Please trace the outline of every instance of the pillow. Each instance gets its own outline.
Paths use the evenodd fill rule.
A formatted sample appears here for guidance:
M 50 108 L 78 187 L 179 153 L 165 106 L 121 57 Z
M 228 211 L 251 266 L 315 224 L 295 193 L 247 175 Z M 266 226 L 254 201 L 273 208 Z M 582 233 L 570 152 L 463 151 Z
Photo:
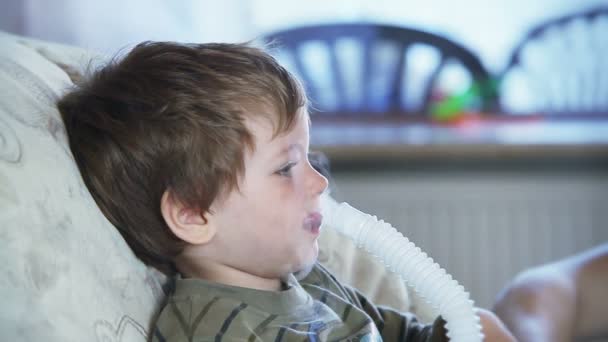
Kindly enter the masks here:
M 319 239 L 319 261 L 333 273 L 339 280 L 357 288 L 377 305 L 385 305 L 403 311 L 411 310 L 408 292 L 404 282 L 395 274 L 388 271 L 380 261 L 364 250 L 358 247 L 348 238 L 332 229 L 323 229 Z
M 54 104 L 57 99 L 72 84 L 68 70 L 73 78 L 86 66 L 93 55 L 82 50 L 18 37 L 0 32 L 0 254 L 2 261 L 0 287 L 4 300 L 0 314 L 0 329 L 3 340 L 86 341 L 146 341 L 147 332 L 164 296 L 161 287 L 165 280 L 159 272 L 145 266 L 136 258 L 117 231 L 103 216 L 83 183 L 68 146 L 64 127 Z
M 341 281 L 358 289 L 369 299 L 376 304 L 390 307 L 404 312 L 408 311 L 416 314 L 421 322 L 429 323 L 434 321 L 436 315 L 430 304 L 405 283 L 401 276 L 389 271 L 380 260 L 362 248 L 355 245 L 353 241 L 333 229 L 323 229 L 319 239 L 319 261 L 326 267 Z

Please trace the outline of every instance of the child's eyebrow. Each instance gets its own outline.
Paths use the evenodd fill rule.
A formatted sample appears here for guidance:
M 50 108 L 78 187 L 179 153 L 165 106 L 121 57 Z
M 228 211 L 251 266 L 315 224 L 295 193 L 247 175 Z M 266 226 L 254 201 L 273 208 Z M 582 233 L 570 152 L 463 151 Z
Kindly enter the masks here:
M 295 150 L 302 152 L 304 149 L 302 145 L 298 143 L 293 143 L 288 146 L 280 151 L 277 156 L 281 156 L 287 154 L 288 154 L 292 151 Z

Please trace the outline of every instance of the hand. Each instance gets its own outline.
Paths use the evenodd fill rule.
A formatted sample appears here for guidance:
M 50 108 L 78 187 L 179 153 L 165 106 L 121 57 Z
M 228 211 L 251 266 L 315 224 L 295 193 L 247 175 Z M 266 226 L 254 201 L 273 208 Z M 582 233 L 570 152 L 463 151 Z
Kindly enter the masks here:
M 482 331 L 485 336 L 484 341 L 501 342 L 516 342 L 516 340 L 500 319 L 493 313 L 487 310 L 478 308 L 478 314 L 480 317 L 482 327 Z

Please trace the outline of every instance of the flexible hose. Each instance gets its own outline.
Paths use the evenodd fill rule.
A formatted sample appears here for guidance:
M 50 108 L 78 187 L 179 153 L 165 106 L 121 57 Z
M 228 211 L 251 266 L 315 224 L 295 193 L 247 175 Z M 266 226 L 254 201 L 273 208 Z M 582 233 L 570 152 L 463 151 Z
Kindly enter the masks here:
M 462 342 L 483 341 L 480 321 L 468 292 L 441 267 L 387 222 L 379 221 L 376 217 L 362 212 L 345 203 L 338 203 L 328 195 L 322 195 L 323 226 L 334 229 L 354 240 L 355 244 L 381 259 L 389 270 L 398 274 L 423 298 L 431 304 L 436 314 L 441 315 L 446 322 L 447 335 L 451 341 Z

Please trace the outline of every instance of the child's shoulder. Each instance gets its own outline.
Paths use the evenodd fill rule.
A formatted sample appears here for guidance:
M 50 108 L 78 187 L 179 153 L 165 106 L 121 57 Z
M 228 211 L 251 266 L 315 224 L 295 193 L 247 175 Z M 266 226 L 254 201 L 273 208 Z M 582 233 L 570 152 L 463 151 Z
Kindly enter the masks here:
M 155 323 L 155 333 L 163 337 L 160 341 L 190 341 L 193 337 L 197 340 L 212 340 L 225 333 L 229 326 L 230 332 L 224 337 L 230 340 L 247 340 L 251 334 L 250 327 L 258 325 L 270 316 L 269 312 L 262 309 L 267 302 L 270 309 L 274 308 L 271 300 L 264 301 L 264 298 L 253 299 L 258 291 L 250 289 L 226 286 L 199 279 L 181 279 L 177 278 L 173 292 L 168 297 Z
M 321 263 L 317 262 L 314 265 L 306 275 L 302 277 L 298 277 L 301 284 L 308 284 L 322 287 L 326 287 L 332 283 L 340 283 L 338 279 L 324 266 Z
M 306 276 L 300 280 L 300 284 L 305 288 L 311 286 L 318 287 L 331 292 L 341 297 L 349 297 L 348 290 L 344 284 L 333 274 L 324 266 L 321 263 L 317 262 Z

